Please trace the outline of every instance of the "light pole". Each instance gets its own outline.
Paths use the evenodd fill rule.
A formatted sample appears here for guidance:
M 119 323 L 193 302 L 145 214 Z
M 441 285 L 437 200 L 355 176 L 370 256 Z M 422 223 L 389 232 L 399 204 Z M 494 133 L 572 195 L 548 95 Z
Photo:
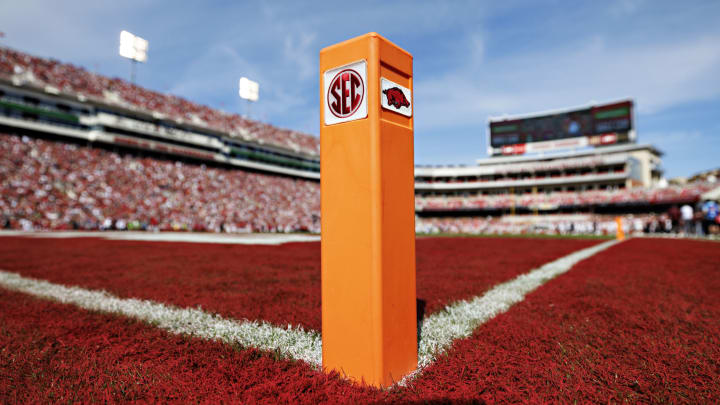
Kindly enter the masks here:
M 120 35 L 119 55 L 126 58 L 130 59 L 131 63 L 131 72 L 130 79 L 131 83 L 135 84 L 136 68 L 137 62 L 145 63 L 147 60 L 147 53 L 149 46 L 148 41 L 127 31 L 123 30 Z
M 241 77 L 239 80 L 239 95 L 241 99 L 247 100 L 247 116 L 250 117 L 250 108 L 251 102 L 256 102 L 259 98 L 259 84 L 245 77 Z

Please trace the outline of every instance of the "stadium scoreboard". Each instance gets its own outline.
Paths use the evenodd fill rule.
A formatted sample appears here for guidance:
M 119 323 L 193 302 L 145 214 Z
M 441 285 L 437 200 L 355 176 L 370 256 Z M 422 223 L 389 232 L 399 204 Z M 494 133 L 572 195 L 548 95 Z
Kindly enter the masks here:
M 597 146 L 633 142 L 633 101 L 628 100 L 555 113 L 508 119 L 491 119 L 489 123 L 489 138 L 488 152 L 491 156 L 504 155 L 512 155 L 588 146 Z

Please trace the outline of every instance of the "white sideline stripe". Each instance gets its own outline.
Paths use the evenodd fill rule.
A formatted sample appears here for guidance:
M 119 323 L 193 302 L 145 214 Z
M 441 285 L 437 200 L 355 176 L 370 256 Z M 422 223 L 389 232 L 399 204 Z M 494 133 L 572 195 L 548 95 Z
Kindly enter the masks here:
M 279 353 L 283 357 L 304 361 L 317 368 L 322 367 L 322 346 L 320 333 L 289 325 L 285 328 L 274 326 L 266 322 L 229 320 L 215 314 L 210 314 L 200 309 L 187 308 L 183 309 L 147 300 L 116 297 L 104 291 L 94 291 L 76 287 L 68 287 L 22 276 L 16 273 L 0 270 L 0 285 L 6 289 L 77 306 L 84 309 L 126 316 L 146 322 L 175 334 L 181 334 Z M 571 269 L 576 263 L 612 246 L 619 242 L 612 240 L 578 251 L 537 268 L 512 280 L 496 286 L 483 295 L 468 301 L 458 301 L 424 319 L 419 346 L 419 362 L 417 371 L 403 378 L 401 385 L 419 373 L 450 347 L 455 340 L 469 337 L 477 327 L 524 299 L 526 295 L 551 279 Z
M 437 357 L 448 349 L 456 339 L 469 337 L 476 328 L 499 314 L 505 312 L 513 305 L 523 300 L 525 296 L 553 278 L 570 270 L 575 264 L 589 257 L 618 243 L 615 239 L 573 253 L 551 262 L 502 284 L 497 285 L 483 295 L 469 300 L 458 301 L 424 319 L 422 326 L 418 357 L 419 369 L 431 364 Z
M 316 235 L 296 234 L 282 234 L 272 233 L 260 234 L 256 233 L 240 234 L 203 233 L 185 232 L 165 232 L 99 231 L 92 232 L 82 231 L 32 231 L 0 230 L 0 236 L 18 236 L 44 238 L 72 238 L 89 237 L 113 240 L 126 240 L 160 242 L 186 242 L 232 244 L 277 245 L 290 242 L 311 242 L 320 241 L 320 237 Z
M 266 322 L 229 320 L 203 311 L 199 309 L 187 308 L 183 309 L 146 300 L 118 298 L 104 291 L 94 291 L 76 287 L 67 287 L 45 281 L 22 277 L 18 274 L 0 270 L 0 286 L 13 291 L 21 292 L 42 298 L 58 301 L 65 304 L 73 304 L 83 309 L 121 315 L 143 321 L 173 333 L 194 336 L 210 340 L 217 340 L 230 344 L 237 344 L 243 347 L 250 347 L 279 353 L 283 357 L 302 360 L 316 367 L 321 367 L 321 338 L 319 333 L 289 326 L 285 328 L 274 326 Z

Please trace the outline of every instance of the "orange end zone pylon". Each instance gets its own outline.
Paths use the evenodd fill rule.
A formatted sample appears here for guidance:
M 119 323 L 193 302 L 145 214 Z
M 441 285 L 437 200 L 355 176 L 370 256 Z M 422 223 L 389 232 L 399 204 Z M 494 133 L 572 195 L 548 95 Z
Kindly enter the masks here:
M 616 235 L 616 239 L 620 241 L 624 240 L 625 236 L 623 228 L 623 222 L 622 217 L 618 216 L 616 218 L 616 228 L 617 226 Z
M 323 49 L 320 53 L 320 98 L 322 270 L 322 336 L 323 366 L 327 371 L 337 370 L 349 378 L 377 386 L 389 386 L 417 368 L 417 337 L 415 263 L 413 121 L 412 106 L 412 56 L 376 33 L 370 33 Z

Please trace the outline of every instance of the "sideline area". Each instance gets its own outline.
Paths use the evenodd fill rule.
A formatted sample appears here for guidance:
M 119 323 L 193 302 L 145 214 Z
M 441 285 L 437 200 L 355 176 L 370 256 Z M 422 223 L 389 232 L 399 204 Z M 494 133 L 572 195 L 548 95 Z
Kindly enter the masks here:
M 16 236 L 50 238 L 84 238 L 88 237 L 112 240 L 128 240 L 158 242 L 179 242 L 204 243 L 239 244 L 277 245 L 290 242 L 315 242 L 320 241 L 320 236 L 311 234 L 252 233 L 240 234 L 207 233 L 191 232 L 144 232 L 122 231 L 93 232 L 81 231 L 15 231 L 1 230 L 0 236 Z

